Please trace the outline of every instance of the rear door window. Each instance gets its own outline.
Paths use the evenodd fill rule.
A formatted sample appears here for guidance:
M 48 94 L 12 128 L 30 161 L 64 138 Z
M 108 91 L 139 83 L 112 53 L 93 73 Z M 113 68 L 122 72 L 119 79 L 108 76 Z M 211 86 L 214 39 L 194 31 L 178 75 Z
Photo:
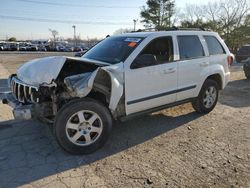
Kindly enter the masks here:
M 197 58 L 204 56 L 204 51 L 201 43 L 198 36 L 195 36 L 188 35 L 184 36 L 178 36 L 178 44 L 179 48 L 180 60 L 190 59 Z
M 225 50 L 224 49 L 220 43 L 217 39 L 216 37 L 212 36 L 204 36 L 205 40 L 206 41 L 209 52 L 209 56 L 210 55 L 225 54 Z

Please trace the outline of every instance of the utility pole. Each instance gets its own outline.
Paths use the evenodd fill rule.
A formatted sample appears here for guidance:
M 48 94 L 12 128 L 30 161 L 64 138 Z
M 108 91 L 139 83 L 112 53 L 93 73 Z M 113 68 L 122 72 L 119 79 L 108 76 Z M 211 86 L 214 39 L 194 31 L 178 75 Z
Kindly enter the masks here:
M 74 30 L 74 38 L 75 48 L 76 46 L 76 26 L 74 24 L 72 27 Z
M 136 24 L 138 20 L 136 19 L 133 20 L 134 24 L 134 33 L 136 30 Z

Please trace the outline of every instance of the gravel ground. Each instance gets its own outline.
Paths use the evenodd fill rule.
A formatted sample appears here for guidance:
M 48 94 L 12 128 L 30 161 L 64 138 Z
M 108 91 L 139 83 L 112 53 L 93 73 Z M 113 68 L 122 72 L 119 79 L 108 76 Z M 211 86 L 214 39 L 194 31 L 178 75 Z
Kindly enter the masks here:
M 250 80 L 246 80 L 242 71 L 242 65 L 232 66 L 232 80 L 221 94 L 218 105 L 210 114 L 201 116 L 195 113 L 189 104 L 168 109 L 123 123 L 117 123 L 113 128 L 112 136 L 104 147 L 94 154 L 82 156 L 73 156 L 62 151 L 51 134 L 47 125 L 34 121 L 19 121 L 11 120 L 10 109 L 0 103 L 0 187 L 14 187 L 18 186 L 27 187 L 142 187 L 245 187 L 250 187 Z M 18 65 L 29 59 L 42 56 L 36 54 L 13 54 L 0 54 L 0 91 L 5 89 L 3 77 L 7 77 L 8 72 L 14 73 Z M 45 53 L 41 55 L 46 56 L 51 54 Z

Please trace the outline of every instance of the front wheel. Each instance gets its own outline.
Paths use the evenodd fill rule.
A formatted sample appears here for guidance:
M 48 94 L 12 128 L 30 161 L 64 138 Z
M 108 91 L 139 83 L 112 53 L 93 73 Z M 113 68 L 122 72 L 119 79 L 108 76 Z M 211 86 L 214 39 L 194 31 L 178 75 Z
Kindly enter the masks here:
M 108 138 L 110 134 L 112 126 L 112 119 L 110 114 L 107 108 L 97 101 L 90 99 L 84 98 L 86 99 L 81 99 L 75 100 L 67 104 L 58 112 L 54 126 L 56 138 L 61 147 L 67 151 L 73 154 L 86 154 L 91 153 L 95 151 L 104 145 Z
M 192 103 L 193 108 L 199 113 L 208 113 L 213 110 L 216 105 L 218 100 L 219 88 L 219 87 L 216 81 L 207 79 L 209 80 L 207 80 L 205 81 L 198 96 Z

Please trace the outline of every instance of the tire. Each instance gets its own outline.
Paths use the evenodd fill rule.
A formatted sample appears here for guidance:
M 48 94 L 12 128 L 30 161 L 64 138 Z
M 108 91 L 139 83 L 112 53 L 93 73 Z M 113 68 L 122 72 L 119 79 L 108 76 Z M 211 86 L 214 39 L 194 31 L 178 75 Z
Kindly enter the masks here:
M 103 105 L 97 101 L 89 98 L 82 99 L 77 99 L 70 102 L 61 108 L 58 113 L 54 125 L 54 132 L 57 140 L 59 144 L 63 149 L 72 154 L 76 154 L 76 155 L 93 153 L 94 152 L 105 144 L 111 132 L 112 126 L 112 120 L 111 115 L 108 109 Z
M 212 111 L 216 105 L 218 100 L 219 88 L 218 84 L 216 81 L 209 79 L 207 79 L 204 83 L 197 98 L 192 102 L 192 105 L 196 112 L 203 114 L 204 114 L 208 113 Z M 213 93 L 211 88 L 213 88 Z M 209 96 L 208 94 L 209 92 Z
M 250 63 L 245 63 L 243 66 L 244 73 L 247 79 L 250 79 Z

